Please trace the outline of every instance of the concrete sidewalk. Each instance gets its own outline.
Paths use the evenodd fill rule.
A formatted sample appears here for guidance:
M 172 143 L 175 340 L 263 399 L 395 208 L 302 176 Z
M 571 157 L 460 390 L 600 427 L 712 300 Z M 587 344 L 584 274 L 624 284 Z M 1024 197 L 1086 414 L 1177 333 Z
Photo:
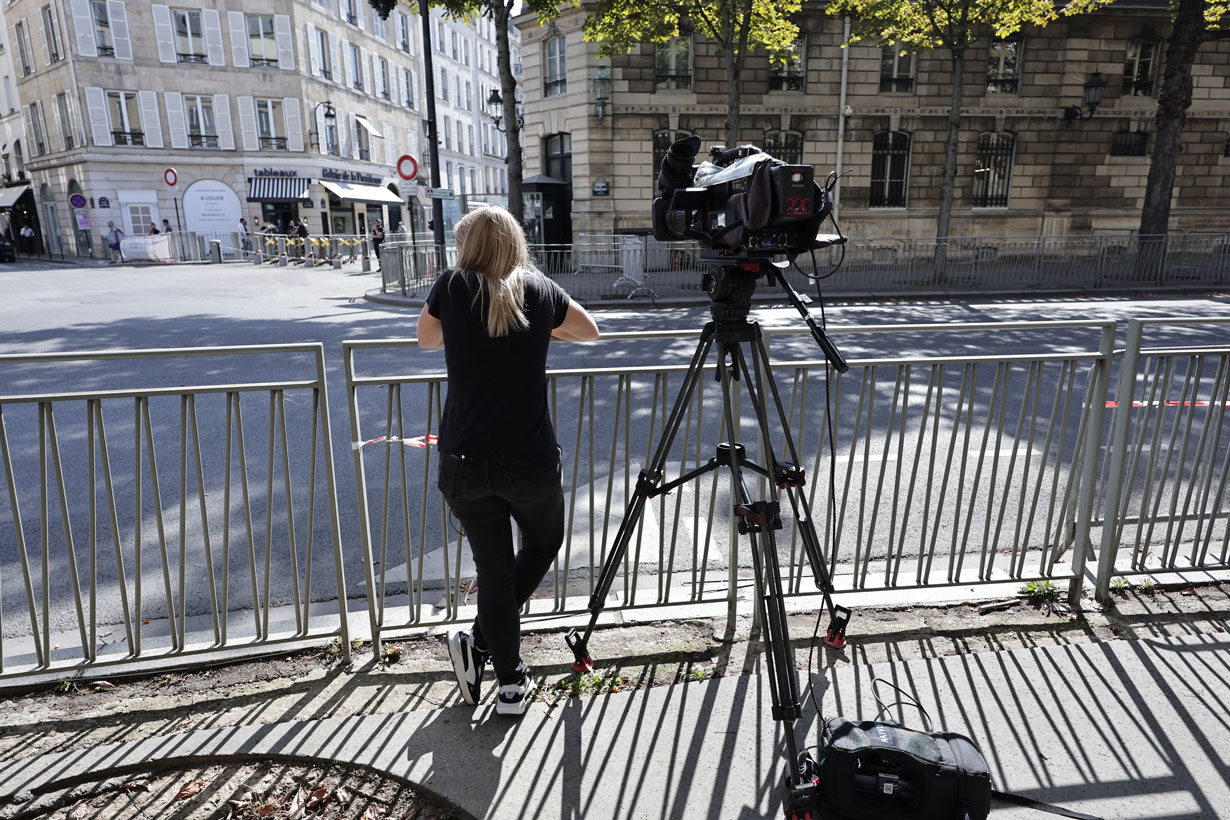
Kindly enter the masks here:
M 272 755 L 320 758 L 367 765 L 423 785 L 478 818 L 780 818 L 784 764 L 780 730 L 771 720 L 767 678 L 760 674 L 559 701 L 553 709 L 537 702 L 520 721 L 495 716 L 490 691 L 478 708 L 455 706 L 387 714 L 202 730 L 8 761 L 0 765 L 0 817 L 31 806 L 30 798 L 65 785 L 142 770 L 148 763 Z M 1230 818 L 1230 787 L 1226 776 L 1230 747 L 1230 636 L 1211 634 L 975 653 L 874 665 L 843 664 L 814 677 L 823 713 L 873 717 L 872 678 L 881 677 L 917 694 L 937 726 L 974 736 L 989 760 L 996 786 L 1104 818 Z M 818 720 L 809 701 L 797 729 L 801 747 L 815 743 Z M 1041 820 L 1039 812 L 996 804 L 992 817 Z M 919 719 L 908 711 L 896 716 L 917 727 Z

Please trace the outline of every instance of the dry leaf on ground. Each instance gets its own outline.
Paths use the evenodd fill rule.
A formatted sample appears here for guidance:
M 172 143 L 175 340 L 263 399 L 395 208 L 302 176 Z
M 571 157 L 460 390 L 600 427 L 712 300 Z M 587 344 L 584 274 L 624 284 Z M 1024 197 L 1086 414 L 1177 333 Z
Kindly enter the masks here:
M 174 799 L 177 800 L 187 799 L 197 795 L 205 789 L 205 781 L 201 780 L 195 780 L 184 784 L 179 791 Z

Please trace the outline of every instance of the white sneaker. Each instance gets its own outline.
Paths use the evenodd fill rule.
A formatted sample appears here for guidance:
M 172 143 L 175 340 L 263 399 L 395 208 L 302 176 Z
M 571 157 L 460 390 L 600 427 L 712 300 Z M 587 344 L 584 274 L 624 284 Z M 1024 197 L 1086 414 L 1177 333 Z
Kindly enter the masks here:
M 523 715 L 528 708 L 530 697 L 537 686 L 532 676 L 532 670 L 523 662 L 517 667 L 522 676 L 519 682 L 500 686 L 496 704 L 496 713 L 504 715 Z
M 448 640 L 448 647 L 463 700 L 470 705 L 476 705 L 481 697 L 481 682 L 488 659 L 488 653 L 479 650 L 475 645 L 473 638 L 469 632 L 458 631 L 450 634 Z

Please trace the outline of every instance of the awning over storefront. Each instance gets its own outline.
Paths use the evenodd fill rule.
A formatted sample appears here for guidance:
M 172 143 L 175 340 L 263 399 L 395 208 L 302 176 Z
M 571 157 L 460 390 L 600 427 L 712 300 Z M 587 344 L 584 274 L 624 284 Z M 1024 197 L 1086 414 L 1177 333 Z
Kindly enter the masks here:
M 296 201 L 309 198 L 310 179 L 279 177 L 256 177 L 249 179 L 249 188 L 248 201 Z
M 322 180 L 320 185 L 344 201 L 371 203 L 404 204 L 399 196 L 386 188 L 380 186 L 341 182 L 334 182 Z
M 0 209 L 6 209 L 10 208 L 30 189 L 30 185 L 21 185 L 0 189 Z
M 367 131 L 370 136 L 374 138 L 383 138 L 376 128 L 374 124 L 362 115 L 355 115 L 356 122 Z

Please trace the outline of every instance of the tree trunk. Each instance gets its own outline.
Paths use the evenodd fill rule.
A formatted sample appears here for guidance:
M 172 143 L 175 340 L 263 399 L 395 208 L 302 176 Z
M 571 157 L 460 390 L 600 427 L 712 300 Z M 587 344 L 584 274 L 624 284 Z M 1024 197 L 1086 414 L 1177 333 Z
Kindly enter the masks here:
M 951 57 L 951 77 L 952 87 L 945 152 L 936 235 L 937 241 L 935 262 L 937 278 L 942 278 L 946 262 L 947 238 L 950 232 L 950 224 L 958 162 L 959 141 L 961 125 L 961 113 L 963 101 L 963 75 L 965 63 L 964 49 L 953 49 Z
M 1178 0 L 1172 31 L 1167 41 L 1164 77 L 1155 119 L 1156 132 L 1139 232 L 1139 236 L 1164 235 L 1168 232 L 1169 215 L 1183 127 L 1191 104 L 1193 84 L 1191 70 L 1197 51 L 1205 35 L 1204 0 Z
M 741 73 L 747 50 L 747 44 L 752 18 L 752 0 L 744 0 L 740 4 L 739 15 L 736 19 L 734 27 L 723 42 L 723 53 L 728 99 L 728 109 L 724 130 L 725 148 L 733 148 L 739 144 L 739 123 L 741 103 Z
M 504 101 L 504 124 L 508 145 L 506 161 L 508 173 L 508 209 L 519 223 L 523 223 L 522 180 L 523 175 L 520 136 L 521 130 L 517 120 L 516 81 L 512 71 L 509 41 L 508 26 L 512 10 L 512 1 L 497 0 L 494 4 L 494 19 L 496 31 L 498 69 L 501 86 L 501 95 Z

